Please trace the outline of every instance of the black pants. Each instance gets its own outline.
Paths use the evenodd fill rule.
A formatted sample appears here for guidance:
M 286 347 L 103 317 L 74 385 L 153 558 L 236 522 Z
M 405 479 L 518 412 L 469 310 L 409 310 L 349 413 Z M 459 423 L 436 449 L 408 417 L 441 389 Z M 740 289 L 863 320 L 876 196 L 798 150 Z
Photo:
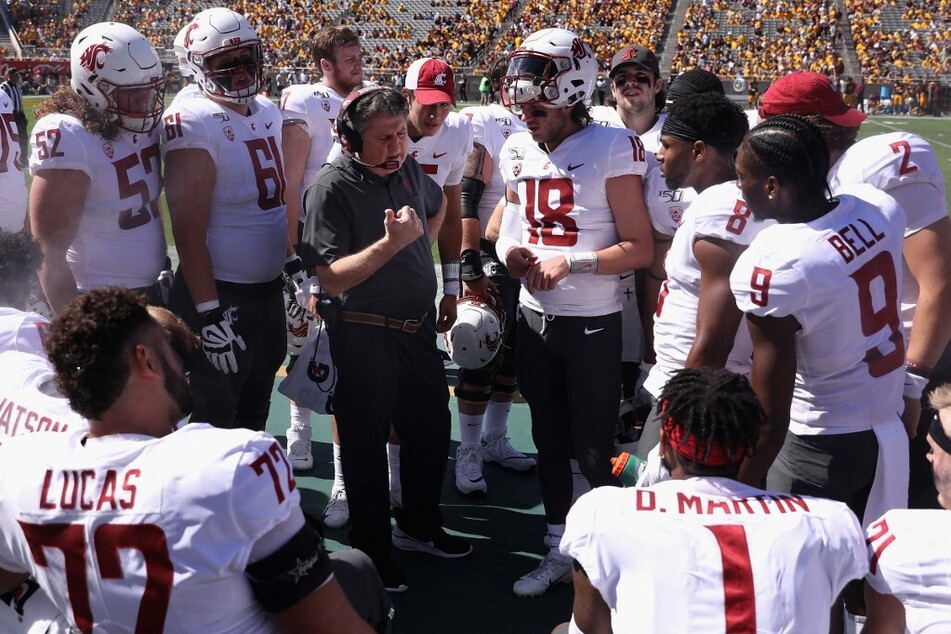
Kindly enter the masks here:
M 20 148 L 20 160 L 21 164 L 27 164 L 29 160 L 29 148 L 28 121 L 25 112 L 22 111 L 15 113 L 15 123 L 17 127 L 18 141 Z
M 232 326 L 235 334 L 241 336 L 246 346 L 245 351 L 235 350 L 238 372 L 233 374 L 224 374 L 213 367 L 199 348 L 190 364 L 190 382 L 194 396 L 194 410 L 190 420 L 194 422 L 206 422 L 222 428 L 240 427 L 263 432 L 266 425 L 275 376 L 286 354 L 286 328 L 281 277 L 271 282 L 256 284 L 239 284 L 216 281 L 219 301 L 222 307 L 237 306 L 237 322 Z M 200 333 L 202 325 L 179 269 L 174 280 L 168 307 L 181 316 L 196 333 Z
M 578 461 L 582 472 L 592 487 L 620 484 L 611 474 L 614 439 L 621 388 L 621 312 L 595 317 L 547 317 L 523 307 L 518 323 L 518 347 L 516 351 L 516 370 L 521 391 L 531 410 L 533 440 L 538 452 L 538 470 L 547 523 L 564 524 L 571 504 L 572 478 L 569 460 L 574 456 Z
M 872 429 L 860 432 L 832 435 L 797 435 L 787 431 L 785 442 L 767 475 L 767 490 L 785 493 L 808 495 L 842 502 L 849 506 L 861 523 L 876 472 L 879 447 L 877 439 Z
M 390 328 L 331 320 L 330 342 L 332 355 L 338 370 L 338 380 L 334 396 L 334 409 L 337 420 L 345 485 L 348 496 L 351 523 L 350 542 L 376 560 L 390 556 L 391 538 L 386 445 L 392 423 L 401 441 L 400 461 L 403 508 L 396 511 L 396 519 L 400 528 L 414 537 L 427 541 L 442 526 L 442 517 L 439 505 L 450 440 L 449 393 L 442 359 L 435 344 L 435 318 L 431 313 L 416 333 L 406 333 Z
M 356 549 L 351 549 L 329 553 L 335 577 L 344 593 L 360 617 L 373 627 L 374 631 L 383 633 L 391 632 L 392 603 L 386 591 L 375 567 L 366 554 Z
M 919 419 L 917 437 L 909 441 L 910 460 L 909 508 L 937 509 L 941 508 L 937 501 L 937 491 L 934 483 L 932 470 L 926 456 L 930 449 L 927 439 L 927 434 L 935 412 L 930 406 L 928 397 L 931 391 L 943 384 L 951 382 L 951 343 L 946 348 L 932 372 L 927 386 L 923 393 L 921 415 Z

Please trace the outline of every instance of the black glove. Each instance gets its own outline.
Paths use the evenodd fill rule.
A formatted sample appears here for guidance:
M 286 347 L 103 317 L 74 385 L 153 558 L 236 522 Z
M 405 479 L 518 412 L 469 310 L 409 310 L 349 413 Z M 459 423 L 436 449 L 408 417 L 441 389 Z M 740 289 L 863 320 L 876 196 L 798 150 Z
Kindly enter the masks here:
M 242 337 L 236 334 L 232 327 L 237 321 L 237 307 L 233 306 L 227 308 L 219 307 L 201 313 L 203 325 L 200 332 L 202 350 L 213 367 L 224 374 L 232 374 L 238 372 L 238 364 L 235 352 L 235 347 L 246 350 L 246 345 Z

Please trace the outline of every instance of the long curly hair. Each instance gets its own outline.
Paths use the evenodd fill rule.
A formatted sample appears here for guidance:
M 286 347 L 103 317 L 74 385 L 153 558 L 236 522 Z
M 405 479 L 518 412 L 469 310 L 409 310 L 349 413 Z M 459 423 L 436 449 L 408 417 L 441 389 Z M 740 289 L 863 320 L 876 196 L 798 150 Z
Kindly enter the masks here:
M 91 105 L 68 85 L 61 85 L 49 98 L 36 108 L 35 113 L 36 118 L 39 119 L 49 114 L 71 114 L 79 118 L 86 130 L 107 140 L 114 140 L 118 138 L 119 128 L 116 122 L 108 119 Z

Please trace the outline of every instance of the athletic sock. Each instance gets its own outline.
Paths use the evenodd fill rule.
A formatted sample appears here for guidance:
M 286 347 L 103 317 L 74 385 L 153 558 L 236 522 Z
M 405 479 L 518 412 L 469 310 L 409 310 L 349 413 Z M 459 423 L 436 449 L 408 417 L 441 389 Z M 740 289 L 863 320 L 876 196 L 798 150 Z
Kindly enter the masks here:
M 332 488 L 334 490 L 343 489 L 345 488 L 343 476 L 342 464 L 340 456 L 340 445 L 335 443 L 332 445 L 333 451 L 333 456 L 334 478 Z
M 551 554 L 561 554 L 560 547 L 560 542 L 565 530 L 565 524 L 547 524 L 548 542 Z
M 291 427 L 298 429 L 311 427 L 311 417 L 312 411 L 303 406 L 299 405 L 293 401 L 290 401 L 290 419 Z
M 465 414 L 459 412 L 460 440 L 463 445 L 468 444 L 479 444 L 481 439 L 483 420 L 483 415 Z
M 512 404 L 511 402 L 503 402 L 489 401 L 485 415 L 485 435 L 495 432 L 496 433 L 500 432 L 504 433 L 507 429 L 507 423 Z

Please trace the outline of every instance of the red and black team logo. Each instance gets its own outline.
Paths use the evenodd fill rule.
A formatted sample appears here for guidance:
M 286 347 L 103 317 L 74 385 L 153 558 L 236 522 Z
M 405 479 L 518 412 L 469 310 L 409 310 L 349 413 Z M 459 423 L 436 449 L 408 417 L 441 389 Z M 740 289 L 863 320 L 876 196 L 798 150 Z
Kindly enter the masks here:
M 589 55 L 589 54 L 585 46 L 580 39 L 576 38 L 572 41 L 571 48 L 571 54 L 574 58 L 579 59 L 583 59 Z
M 622 53 L 621 59 L 625 61 L 629 61 L 635 58 L 637 54 L 637 48 L 628 48 Z
M 96 43 L 89 46 L 80 56 L 80 65 L 91 72 L 95 71 L 104 67 L 104 56 L 113 50 L 107 45 L 103 43 Z

